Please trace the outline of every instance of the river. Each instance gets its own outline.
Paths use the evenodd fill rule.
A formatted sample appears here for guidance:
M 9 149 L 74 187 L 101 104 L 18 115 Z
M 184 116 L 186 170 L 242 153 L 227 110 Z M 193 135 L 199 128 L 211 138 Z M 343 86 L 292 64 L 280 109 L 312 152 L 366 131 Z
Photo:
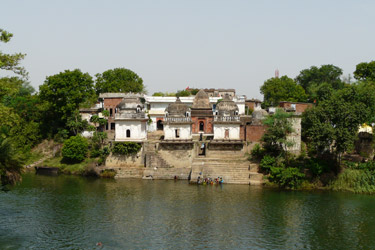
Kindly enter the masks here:
M 320 192 L 284 191 L 244 185 L 201 186 L 191 185 L 184 181 L 118 180 L 96 179 L 62 175 L 57 177 L 28 174 L 23 177 L 23 182 L 8 192 L 0 192 L 0 249 L 315 249 L 375 249 L 375 196 L 335 192 Z

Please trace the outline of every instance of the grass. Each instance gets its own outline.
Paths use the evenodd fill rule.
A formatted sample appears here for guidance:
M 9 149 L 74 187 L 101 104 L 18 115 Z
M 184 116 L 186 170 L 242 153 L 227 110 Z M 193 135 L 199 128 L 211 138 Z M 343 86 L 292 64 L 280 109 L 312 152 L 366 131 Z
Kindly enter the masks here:
M 87 158 L 83 161 L 79 163 L 72 164 L 62 163 L 62 156 L 49 159 L 48 159 L 39 165 L 43 166 L 54 167 L 60 168 L 58 169 L 65 174 L 83 174 L 86 168 L 95 162 L 96 162 L 96 159 L 88 158 Z
M 25 156 L 26 159 L 24 165 L 26 166 L 31 164 L 43 158 L 44 156 L 44 154 L 40 152 L 31 152 L 33 151 L 26 153 Z
M 347 169 L 338 175 L 337 179 L 332 182 L 330 186 L 334 190 L 343 191 L 347 191 L 357 193 L 375 194 L 375 176 L 373 172 L 368 170 Z

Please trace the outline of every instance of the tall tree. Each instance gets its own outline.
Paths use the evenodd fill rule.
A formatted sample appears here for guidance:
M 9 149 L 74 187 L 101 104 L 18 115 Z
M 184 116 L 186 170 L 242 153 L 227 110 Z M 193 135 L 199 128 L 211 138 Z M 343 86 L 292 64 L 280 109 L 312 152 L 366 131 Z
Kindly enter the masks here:
M 305 102 L 307 97 L 303 88 L 295 83 L 294 80 L 286 76 L 283 76 L 279 78 L 271 78 L 265 81 L 261 88 L 260 87 L 261 92 L 264 96 L 264 106 L 267 107 L 274 106 L 278 106 L 280 101 L 284 101 Z
M 128 92 L 139 93 L 145 91 L 142 78 L 132 71 L 128 69 L 124 68 L 117 68 L 111 69 L 106 71 L 101 74 L 96 74 L 96 78 L 97 76 L 95 88 L 97 94 L 101 93 L 110 92 L 119 92 L 124 93 Z
M 27 73 L 24 68 L 20 64 L 21 60 L 25 57 L 25 54 L 19 53 L 11 54 L 7 54 L 0 51 L 0 70 L 4 70 L 12 72 L 15 76 L 7 77 L 0 77 L 0 122 L 0 186 L 8 184 L 13 184 L 20 180 L 20 174 L 22 167 L 22 161 L 12 140 L 11 133 L 11 129 L 19 127 L 20 118 L 10 107 L 6 107 L 2 102 L 4 97 L 17 94 L 26 81 Z M 2 29 L 0 29 L 0 42 L 7 43 L 14 35 Z
M 308 99 L 311 103 L 315 100 L 319 100 L 327 98 L 327 95 L 329 95 L 335 90 L 342 89 L 345 85 L 341 78 L 343 72 L 341 68 L 333 65 L 323 65 L 320 67 L 313 66 L 308 69 L 303 69 L 300 73 L 295 79 L 298 84 L 303 87 L 305 91 L 308 96 Z
M 356 69 L 354 72 L 354 77 L 358 80 L 366 80 L 375 81 L 375 61 L 372 61 L 368 63 L 364 62 L 360 63 L 357 65 L 356 64 Z
M 361 101 L 360 95 L 356 86 L 348 86 L 334 93 L 330 99 L 324 101 L 317 106 L 304 112 L 302 122 L 302 129 L 304 138 L 307 140 L 309 146 L 318 156 L 325 152 L 332 154 L 339 163 L 342 155 L 342 154 L 352 148 L 355 140 L 359 125 L 366 121 L 370 115 L 369 110 L 365 103 Z
M 91 76 L 87 73 L 83 73 L 78 69 L 72 70 L 74 71 L 66 70 L 58 74 L 47 77 L 43 85 L 39 86 L 40 94 L 40 99 L 46 103 L 45 110 L 46 118 L 46 122 L 54 122 L 55 129 L 62 128 L 67 128 L 67 122 L 70 117 L 74 116 L 74 112 L 78 109 L 80 105 L 95 95 L 93 80 Z

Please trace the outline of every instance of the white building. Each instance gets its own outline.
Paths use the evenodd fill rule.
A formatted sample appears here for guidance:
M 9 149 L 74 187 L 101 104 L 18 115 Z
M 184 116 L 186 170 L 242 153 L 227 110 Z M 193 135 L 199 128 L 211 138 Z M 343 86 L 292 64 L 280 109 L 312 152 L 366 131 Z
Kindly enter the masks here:
M 174 103 L 177 97 L 148 96 L 146 95 L 144 96 L 147 106 L 147 111 L 149 116 L 152 121 L 148 127 L 148 131 L 150 132 L 158 130 L 163 130 L 163 122 L 165 115 L 165 111 L 169 104 Z M 236 96 L 232 99 L 238 107 L 238 111 L 240 115 L 245 114 L 245 102 L 246 96 Z M 195 96 L 190 96 L 186 97 L 180 97 L 180 101 L 190 107 L 192 106 Z M 222 99 L 222 97 L 209 97 L 210 104 L 212 107 L 214 113 L 216 109 L 216 104 L 219 99 Z
M 123 99 L 117 107 L 118 112 L 115 115 L 115 141 L 124 141 L 141 142 L 147 139 L 147 118 L 144 111 L 144 106 L 139 97 L 136 96 L 132 97 L 127 97 Z
M 188 140 L 192 139 L 191 126 L 192 123 L 191 118 L 191 113 L 190 109 L 187 105 L 182 103 L 178 96 L 174 103 L 169 104 L 165 111 L 165 117 L 163 122 L 164 128 L 164 140 Z
M 214 118 L 214 140 L 240 140 L 240 123 L 239 108 L 234 101 L 231 100 L 227 94 L 222 101 L 217 105 Z

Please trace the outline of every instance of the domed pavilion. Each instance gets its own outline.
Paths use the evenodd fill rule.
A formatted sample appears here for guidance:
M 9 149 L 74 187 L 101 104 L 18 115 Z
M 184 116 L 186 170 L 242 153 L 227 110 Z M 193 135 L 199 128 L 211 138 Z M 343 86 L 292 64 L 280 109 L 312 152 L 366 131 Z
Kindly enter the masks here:
M 240 140 L 240 125 L 241 125 L 239 113 L 239 109 L 235 102 L 229 98 L 229 95 L 225 95 L 224 99 L 217 104 L 216 109 L 214 120 L 214 140 Z
M 196 95 L 194 99 L 193 104 L 191 108 L 192 130 L 192 133 L 195 134 L 213 135 L 213 112 L 212 108 L 210 104 L 209 97 L 206 92 L 202 89 L 196 94 Z
M 190 108 L 185 104 L 182 103 L 178 96 L 174 103 L 169 104 L 165 111 L 165 116 L 163 124 L 164 136 L 164 140 L 188 140 L 192 138 L 191 133 L 191 127 L 192 123 L 190 114 L 191 114 Z

